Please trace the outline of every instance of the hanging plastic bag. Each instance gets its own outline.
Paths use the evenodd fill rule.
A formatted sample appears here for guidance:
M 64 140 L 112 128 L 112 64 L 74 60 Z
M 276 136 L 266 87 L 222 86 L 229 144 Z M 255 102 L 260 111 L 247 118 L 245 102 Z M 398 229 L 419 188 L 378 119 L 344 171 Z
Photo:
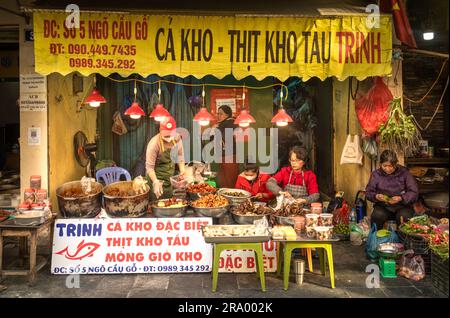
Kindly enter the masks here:
M 372 160 L 376 159 L 378 154 L 378 147 L 376 142 L 375 139 L 374 139 L 370 137 L 365 137 L 367 138 L 363 138 L 363 145 L 362 149 L 364 153 L 368 155 Z
M 113 116 L 113 121 L 112 132 L 116 133 L 118 135 L 123 135 L 127 133 L 128 131 L 128 130 L 123 120 L 119 111 L 116 111 Z
M 414 256 L 414 250 L 408 250 L 403 253 L 399 263 L 399 268 L 398 275 L 415 281 L 419 281 L 425 277 L 425 266 L 423 258 L 420 255 Z
M 363 152 L 361 149 L 360 144 L 360 140 L 359 135 L 354 135 L 353 141 L 352 139 L 352 135 L 348 135 L 346 142 L 344 146 L 343 151 L 341 157 L 340 164 L 357 164 L 362 165 Z
M 369 135 L 373 135 L 378 132 L 379 127 L 387 121 L 389 114 L 389 104 L 392 100 L 393 96 L 386 84 L 383 81 L 382 77 L 375 77 L 374 84 L 366 93 L 355 100 L 355 109 L 358 120 L 365 134 Z

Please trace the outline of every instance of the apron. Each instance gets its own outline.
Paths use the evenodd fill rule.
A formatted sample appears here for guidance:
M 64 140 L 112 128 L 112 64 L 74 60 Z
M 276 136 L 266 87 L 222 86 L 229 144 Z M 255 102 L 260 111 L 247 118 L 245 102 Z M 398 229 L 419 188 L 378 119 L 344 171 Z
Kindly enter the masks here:
M 299 185 L 291 185 L 290 182 L 292 177 L 293 171 L 291 171 L 289 178 L 288 183 L 283 190 L 289 192 L 292 196 L 293 198 L 298 199 L 300 198 L 305 199 L 308 197 L 308 193 L 305 184 L 304 172 L 303 171 L 301 172 L 303 181 L 303 185 L 297 186 Z
M 160 137 L 160 146 L 162 151 L 156 160 L 155 165 L 155 173 L 158 180 L 163 181 L 163 194 L 157 199 L 153 191 L 151 182 L 148 183 L 151 185 L 150 200 L 153 201 L 164 199 L 172 198 L 173 194 L 173 191 L 170 179 L 175 173 L 175 163 L 171 159 L 171 148 L 167 149 L 164 148 L 164 143 Z M 174 140 L 172 142 L 174 147 L 177 144 Z

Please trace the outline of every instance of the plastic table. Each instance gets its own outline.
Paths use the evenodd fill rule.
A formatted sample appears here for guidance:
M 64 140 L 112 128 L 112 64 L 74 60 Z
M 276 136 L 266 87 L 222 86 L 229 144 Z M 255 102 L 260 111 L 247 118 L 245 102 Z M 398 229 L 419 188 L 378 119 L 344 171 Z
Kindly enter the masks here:
M 293 250 L 298 248 L 302 249 L 304 248 L 309 249 L 314 248 L 319 249 L 319 254 L 320 266 L 322 275 L 325 275 L 326 270 L 325 257 L 325 251 L 326 251 L 331 283 L 331 288 L 335 288 L 334 277 L 334 269 L 332 251 L 332 244 L 340 239 L 334 239 L 327 241 L 318 241 L 320 240 L 306 238 L 305 236 L 297 236 L 297 240 L 274 240 L 275 242 L 279 242 L 283 247 L 279 249 L 280 251 L 280 255 L 278 258 L 277 275 L 281 275 L 281 265 L 282 259 L 284 263 L 283 266 L 283 276 L 284 290 L 288 290 L 289 281 L 290 267 L 292 252 Z

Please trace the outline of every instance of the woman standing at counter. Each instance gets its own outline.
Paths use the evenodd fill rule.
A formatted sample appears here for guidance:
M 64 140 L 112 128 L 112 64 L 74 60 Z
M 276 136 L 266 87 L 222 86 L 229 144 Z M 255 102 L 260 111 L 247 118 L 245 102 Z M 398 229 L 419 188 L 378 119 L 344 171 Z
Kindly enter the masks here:
M 221 132 L 222 138 L 221 142 L 222 146 L 222 161 L 219 165 L 219 169 L 217 175 L 217 186 L 220 188 L 233 188 L 235 184 L 237 177 L 239 174 L 239 166 L 236 160 L 236 145 L 235 140 L 233 134 L 233 141 L 231 144 L 227 144 L 225 138 L 227 128 L 233 130 L 238 127 L 234 122 L 232 110 L 229 106 L 225 105 L 219 107 L 217 113 L 217 118 L 218 124 L 212 128 L 217 128 Z M 231 156 L 226 157 L 226 148 L 230 148 L 231 146 L 233 150 Z
M 382 229 L 386 221 L 391 220 L 396 220 L 397 224 L 400 224 L 402 220 L 405 222 L 414 215 L 413 203 L 417 201 L 418 197 L 418 187 L 415 179 L 404 166 L 397 165 L 398 161 L 396 153 L 391 150 L 384 150 L 380 156 L 380 168 L 372 172 L 369 182 L 366 188 L 366 196 L 368 200 L 375 203 L 371 217 L 371 222 L 376 224 L 378 229 Z
M 289 151 L 289 158 L 290 166 L 283 168 L 267 181 L 267 188 L 275 195 L 281 194 L 296 199 L 300 203 L 309 204 L 318 200 L 320 196 L 316 176 L 311 170 L 305 170 L 305 163 L 307 156 L 306 149 L 296 146 Z
M 171 185 L 170 178 L 174 175 L 175 169 L 175 164 L 171 157 L 172 148 L 177 147 L 178 164 L 181 176 L 185 174 L 185 170 L 184 153 L 183 146 L 180 135 L 175 133 L 176 125 L 176 121 L 171 117 L 160 123 L 160 133 L 153 137 L 148 144 L 146 152 L 146 168 L 147 174 L 151 181 L 153 193 L 151 193 L 151 200 L 170 198 L 173 196 L 173 190 Z

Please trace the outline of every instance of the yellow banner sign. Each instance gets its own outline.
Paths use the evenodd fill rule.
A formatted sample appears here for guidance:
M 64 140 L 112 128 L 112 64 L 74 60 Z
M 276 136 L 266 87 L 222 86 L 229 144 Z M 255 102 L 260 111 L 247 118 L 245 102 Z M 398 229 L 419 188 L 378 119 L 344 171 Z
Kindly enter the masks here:
M 324 78 L 334 76 L 342 80 L 351 75 L 361 79 L 370 76 L 391 75 L 392 37 L 392 26 L 390 16 L 381 15 L 378 21 L 372 21 L 366 16 L 323 17 L 305 18 L 277 17 L 228 17 L 206 16 L 166 16 L 96 13 L 81 13 L 78 20 L 59 12 L 35 12 L 34 17 L 35 57 L 36 72 L 45 75 L 55 72 L 65 75 L 76 70 L 84 75 L 96 73 L 106 76 L 112 73 L 128 76 L 135 73 L 145 76 L 150 74 L 203 77 L 208 74 L 221 78 L 230 74 L 239 79 L 252 75 L 259 80 L 271 75 L 283 81 L 291 76 L 298 76 L 305 80 L 314 77 Z M 66 20 L 76 23 L 67 27 Z

